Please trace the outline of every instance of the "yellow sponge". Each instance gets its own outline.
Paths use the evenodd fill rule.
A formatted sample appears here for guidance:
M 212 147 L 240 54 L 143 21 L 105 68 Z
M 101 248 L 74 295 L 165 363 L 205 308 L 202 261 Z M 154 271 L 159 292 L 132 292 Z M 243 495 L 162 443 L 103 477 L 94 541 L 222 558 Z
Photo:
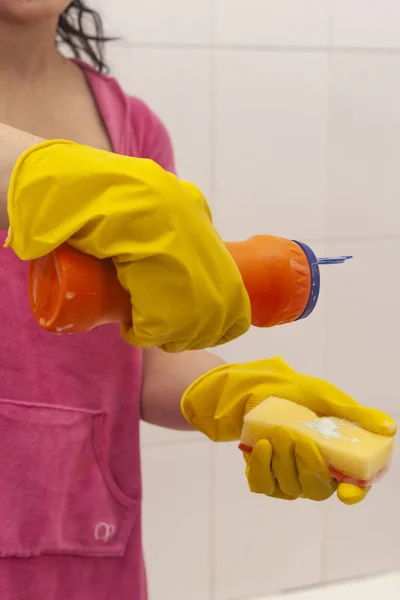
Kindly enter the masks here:
M 291 430 L 295 433 L 303 434 L 313 439 L 330 468 L 332 475 L 338 480 L 356 484 L 360 486 L 368 486 L 387 470 L 394 448 L 394 439 L 369 432 L 346 420 L 333 417 L 320 417 L 309 409 L 290 401 L 274 397 L 270 397 L 253 409 L 245 416 L 240 444 L 241 450 L 250 452 L 258 441 L 269 436 L 274 427 L 281 426 Z

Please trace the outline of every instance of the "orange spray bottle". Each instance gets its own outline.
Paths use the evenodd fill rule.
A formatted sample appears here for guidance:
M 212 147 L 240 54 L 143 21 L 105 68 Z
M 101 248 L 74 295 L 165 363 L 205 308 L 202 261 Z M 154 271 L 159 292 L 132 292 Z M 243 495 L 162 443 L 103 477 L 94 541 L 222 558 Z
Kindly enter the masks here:
M 35 319 L 42 328 L 53 333 L 82 333 L 107 323 L 131 322 L 131 307 L 129 293 L 120 286 L 112 260 L 100 260 L 76 250 L 66 243 L 50 254 L 31 262 L 29 276 L 29 300 Z M 320 286 L 319 265 L 324 264 L 340 263 L 352 257 L 345 256 L 336 258 L 317 259 L 313 251 L 305 244 L 290 240 L 267 235 L 259 235 L 242 242 L 228 242 L 226 245 L 240 271 L 251 302 L 252 324 L 257 327 L 270 327 L 306 318 L 311 314 L 317 304 Z

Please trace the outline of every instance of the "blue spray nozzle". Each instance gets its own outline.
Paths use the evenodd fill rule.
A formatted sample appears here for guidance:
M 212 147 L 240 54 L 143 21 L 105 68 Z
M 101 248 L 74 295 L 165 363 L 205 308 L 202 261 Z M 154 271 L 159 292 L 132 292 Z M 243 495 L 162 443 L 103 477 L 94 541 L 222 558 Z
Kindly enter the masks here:
M 353 256 L 340 256 L 338 257 L 333 257 L 321 258 L 317 259 L 318 266 L 319 265 L 340 264 L 341 264 L 353 258 Z

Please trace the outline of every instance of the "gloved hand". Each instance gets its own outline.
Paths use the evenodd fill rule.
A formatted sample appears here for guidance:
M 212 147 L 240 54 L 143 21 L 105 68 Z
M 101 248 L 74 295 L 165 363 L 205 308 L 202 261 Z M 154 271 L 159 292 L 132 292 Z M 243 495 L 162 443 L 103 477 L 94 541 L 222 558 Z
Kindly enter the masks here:
M 274 396 L 286 399 L 307 407 L 319 415 L 344 418 L 378 434 L 392 436 L 396 434 L 396 425 L 390 417 L 381 411 L 364 407 L 329 383 L 309 376 L 298 374 L 279 357 L 245 364 L 223 365 L 204 375 L 189 387 L 182 399 L 181 408 L 184 416 L 190 424 L 214 441 L 232 441 L 240 439 L 244 415 L 268 397 Z M 364 498 L 368 490 L 353 485 L 336 482 L 330 475 L 329 470 L 314 441 L 306 436 L 300 436 L 283 427 L 275 429 L 270 439 L 258 442 L 250 454 L 245 454 L 247 478 L 251 491 L 285 499 L 304 497 L 314 500 L 323 500 L 331 496 L 336 489 L 339 499 L 346 504 L 355 504 Z
M 38 144 L 23 154 L 15 166 L 10 185 L 8 205 L 10 228 L 7 244 L 23 260 L 34 259 L 47 254 L 66 241 L 77 249 L 101 259 L 110 257 L 114 259 L 120 283 L 131 293 L 132 322 L 123 327 L 123 334 L 127 341 L 139 347 L 158 347 L 171 352 L 210 347 L 229 341 L 245 333 L 249 327 L 251 318 L 250 302 L 237 266 L 213 226 L 209 209 L 204 197 L 194 185 L 180 181 L 150 160 L 125 157 L 64 141 L 57 140 Z

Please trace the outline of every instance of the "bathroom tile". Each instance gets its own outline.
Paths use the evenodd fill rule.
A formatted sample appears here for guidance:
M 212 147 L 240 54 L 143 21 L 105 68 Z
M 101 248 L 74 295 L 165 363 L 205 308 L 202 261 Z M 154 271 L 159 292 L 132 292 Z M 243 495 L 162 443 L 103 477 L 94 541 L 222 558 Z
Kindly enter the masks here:
M 235 444 L 221 444 L 216 449 L 216 466 L 214 476 L 215 513 L 213 519 L 213 524 L 215 547 L 215 564 L 216 600 L 222 600 L 255 596 L 263 597 L 275 591 L 319 583 L 320 578 L 322 529 L 321 519 L 322 511 L 321 504 L 303 501 L 285 502 L 251 494 L 248 490 L 244 472 L 244 462 L 241 454 Z
M 297 239 L 324 239 L 326 234 L 327 184 L 327 61 L 324 55 L 314 54 L 237 52 L 219 52 L 216 58 L 216 91 L 213 117 L 215 126 L 214 138 L 215 150 L 216 222 L 225 240 L 242 239 L 256 233 L 269 233 Z
M 351 242 L 332 243 L 328 245 L 328 252 L 354 254 L 354 259 L 346 264 L 326 271 L 325 304 L 327 319 L 327 329 L 326 350 L 327 354 L 326 377 L 362 403 L 391 412 L 399 410 L 398 378 L 399 362 L 397 345 L 400 337 L 400 321 L 398 307 L 398 301 L 400 294 L 400 278 L 398 274 L 398 268 L 400 257 L 400 241 L 394 241 L 349 243 Z
M 400 3 L 396 0 L 332 0 L 332 7 L 334 42 L 335 46 L 370 48 L 398 48 L 400 44 Z
M 400 114 L 398 108 L 400 101 L 400 54 L 375 53 L 371 54 L 336 54 L 331 57 L 331 88 L 329 121 L 330 141 L 329 152 L 331 164 L 330 168 L 328 210 L 328 234 L 330 239 L 341 238 L 365 238 L 371 236 L 380 238 L 398 235 L 400 218 L 400 205 L 398 201 L 398 159 L 400 152 Z
M 245 0 L 216 0 L 216 42 L 222 44 L 265 46 L 324 46 L 328 45 L 329 25 L 329 0 Z
M 145 448 L 142 455 L 144 495 L 144 544 L 149 586 L 149 597 L 153 600 L 166 600 L 170 598 L 177 600 L 204 600 L 210 597 L 210 564 L 209 560 L 210 538 L 210 445 L 194 445 Z
M 142 421 L 140 425 L 141 445 L 144 446 L 149 446 L 171 444 L 185 444 L 198 443 L 206 440 L 200 433 L 190 431 L 178 431 L 167 429 L 149 424 Z
M 143 2 L 134 2 L 130 0 L 102 0 L 102 11 L 106 18 L 108 32 L 136 44 L 209 44 L 211 32 L 211 3 L 203 0 L 168 0 L 168 2 L 161 2 L 157 0 L 147 0 Z

